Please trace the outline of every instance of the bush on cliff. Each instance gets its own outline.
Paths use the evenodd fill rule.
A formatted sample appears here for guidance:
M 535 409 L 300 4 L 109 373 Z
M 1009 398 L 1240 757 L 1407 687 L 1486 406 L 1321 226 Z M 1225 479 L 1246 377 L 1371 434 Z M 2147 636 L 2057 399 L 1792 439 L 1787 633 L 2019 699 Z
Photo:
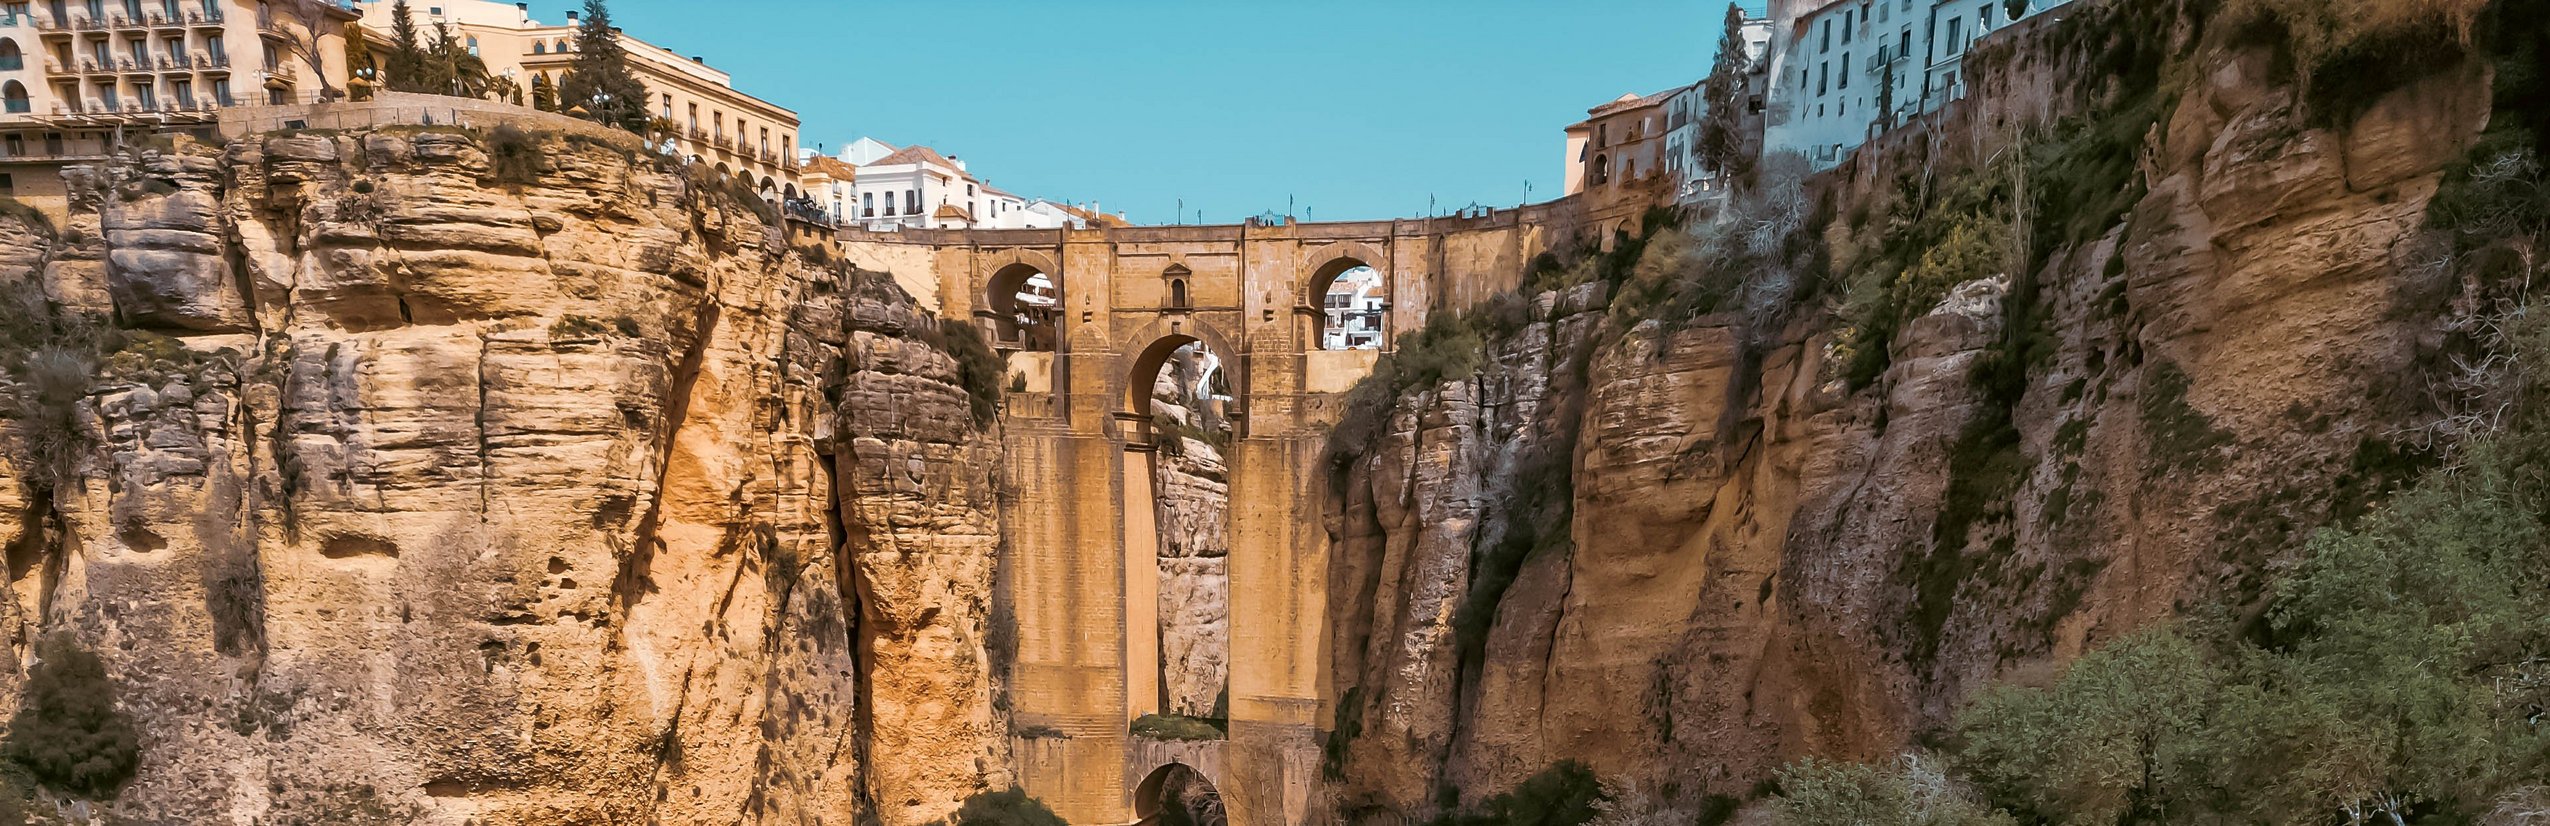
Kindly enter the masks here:
M 988 426 L 998 414 L 1003 392 L 1004 361 L 985 341 L 980 330 L 974 325 L 957 319 L 943 319 L 935 330 L 924 330 L 924 340 L 952 357 L 957 363 L 959 385 L 967 391 L 972 421 L 977 428 Z
M 60 791 L 97 799 L 111 798 L 135 773 L 140 763 L 139 736 L 115 705 L 113 688 L 98 657 L 82 647 L 68 632 L 57 632 L 38 644 L 38 660 L 28 675 L 21 706 L 10 722 L 6 744 L 0 751 L 45 785 Z
M 1444 814 L 1436 820 L 1435 826 L 1585 826 L 1601 814 L 1596 805 L 1609 798 L 1595 774 L 1583 764 L 1571 759 L 1554 764 L 1524 781 L 1511 791 L 1491 797 L 1469 812 Z
M 1777 826 L 1826 826 L 1837 823 L 1858 826 L 2016 826 L 2017 821 L 2008 814 L 1980 804 L 1933 759 L 1924 755 L 1907 755 L 1894 763 L 1879 765 L 1832 762 L 1810 758 L 1785 768 L 1778 777 L 1781 793 L 1771 809 L 1771 822 Z
M 1014 787 L 1006 790 L 978 793 L 964 801 L 947 826 L 1068 826 L 1067 822 L 1046 806 L 1020 789 Z

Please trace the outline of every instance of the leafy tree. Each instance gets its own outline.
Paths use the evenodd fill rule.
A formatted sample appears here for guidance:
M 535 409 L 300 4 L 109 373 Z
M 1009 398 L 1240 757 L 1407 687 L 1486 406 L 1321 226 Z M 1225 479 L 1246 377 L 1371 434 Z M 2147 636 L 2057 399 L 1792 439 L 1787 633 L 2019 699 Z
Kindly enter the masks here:
M 1023 790 L 1014 787 L 1003 791 L 984 792 L 973 795 L 963 802 L 952 820 L 952 826 L 1068 826 L 1067 822 L 1039 801 L 1027 795 Z
M 1934 758 L 1910 753 L 1888 766 L 1832 762 L 1809 758 L 1781 769 L 1779 777 L 1780 792 L 1771 812 L 1775 826 L 1824 826 L 1828 824 L 1852 824 L 1856 826 L 2016 826 L 2017 821 L 2005 812 L 1989 809 L 1952 781 Z
M 2172 822 L 2171 816 L 2197 809 L 2209 790 L 2220 745 L 2209 723 L 2221 700 L 2223 673 L 2196 645 L 2174 629 L 2163 629 L 2128 637 L 2080 658 L 2051 689 L 1999 687 L 1986 691 L 1958 717 L 1965 744 L 1963 757 L 1987 786 L 2032 811 L 2073 823 Z
M 379 68 L 376 64 L 366 28 L 357 23 L 349 23 L 344 26 L 344 58 L 350 78 L 368 78 L 373 82 L 379 82 Z M 356 90 L 364 92 L 357 100 L 369 97 L 370 87 L 356 86 Z
M 456 36 L 447 24 L 437 23 L 435 38 L 426 55 L 425 70 L 426 92 L 457 97 L 484 98 L 490 93 L 493 81 L 482 58 L 470 52 L 464 36 Z
M 25 767 L 39 782 L 64 792 L 95 798 L 110 798 L 137 770 L 140 759 L 138 734 L 115 706 L 112 688 L 101 661 L 65 631 L 48 636 L 39 646 L 39 659 L 27 678 L 22 705 L 10 723 L 5 757 Z
M 1731 2 L 1725 18 L 1725 26 L 1712 70 L 1701 86 L 1705 107 L 1697 149 L 1702 167 L 1715 174 L 1742 177 L 1750 173 L 1750 141 L 1745 133 L 1750 78 L 1754 62 L 1743 34 L 1746 17 L 1741 8 Z
M 644 135 L 647 127 L 646 89 L 629 67 L 625 53 L 612 24 L 605 0 L 586 0 L 577 38 L 577 53 L 559 84 L 560 105 L 570 111 L 581 106 L 587 119 Z

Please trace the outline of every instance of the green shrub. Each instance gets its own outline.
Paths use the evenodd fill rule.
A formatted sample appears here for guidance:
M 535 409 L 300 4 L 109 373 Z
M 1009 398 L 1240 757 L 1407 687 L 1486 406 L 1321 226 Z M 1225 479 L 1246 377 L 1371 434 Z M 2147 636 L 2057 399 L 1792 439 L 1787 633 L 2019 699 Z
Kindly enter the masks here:
M 1835 823 L 1856 826 L 2017 826 L 2017 819 L 1972 800 L 1949 780 L 1944 770 L 1925 757 L 1910 755 L 1892 764 L 1883 766 L 1823 761 L 1811 757 L 1782 768 L 1778 780 L 1779 792 L 1772 808 L 1771 822 L 1777 826 L 1828 826 Z
M 51 237 L 57 235 L 57 230 L 49 217 L 34 207 L 12 197 L 0 196 L 0 216 L 18 221 L 24 224 L 31 230 L 43 236 Z
M 1598 779 L 1588 767 L 1571 759 L 1557 763 L 1525 780 L 1513 790 L 1490 798 L 1472 811 L 1458 814 L 1447 814 L 1438 819 L 1436 826 L 1584 826 L 1600 814 L 1596 804 L 1608 798 Z
M 1128 731 L 1135 736 L 1158 740 L 1183 741 L 1211 741 L 1227 739 L 1227 721 L 1168 714 L 1146 714 L 1131 723 Z
M 96 799 L 109 799 L 134 775 L 141 761 L 138 734 L 115 705 L 114 690 L 101 661 L 67 632 L 55 632 L 38 645 L 38 661 L 29 672 L 20 707 L 10 724 L 4 751 L 7 758 L 24 767 L 39 782 L 58 791 Z
M 1067 822 L 1039 801 L 1027 795 L 1023 790 L 1014 787 L 1006 790 L 977 793 L 965 800 L 949 823 L 953 826 L 1068 826 Z
M 967 391 L 970 411 L 976 428 L 989 426 L 997 417 L 1002 397 L 1002 383 L 1005 372 L 1004 362 L 985 341 L 978 326 L 959 320 L 945 319 L 940 321 L 935 335 L 926 338 L 957 362 L 959 384 Z
M 500 124 L 486 134 L 484 144 L 489 166 L 489 175 L 498 182 L 514 185 L 537 184 L 547 165 L 539 137 L 510 124 Z
M 566 314 L 549 327 L 549 334 L 552 340 L 568 340 L 597 338 L 609 331 L 608 327 L 596 320 L 580 314 Z

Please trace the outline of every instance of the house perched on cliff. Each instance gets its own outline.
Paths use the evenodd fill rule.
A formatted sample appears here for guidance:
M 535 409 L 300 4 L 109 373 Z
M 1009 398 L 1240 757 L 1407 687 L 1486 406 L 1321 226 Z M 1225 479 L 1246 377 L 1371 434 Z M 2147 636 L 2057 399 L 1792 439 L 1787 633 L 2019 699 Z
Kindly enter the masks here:
M 2068 4 L 2071 0 L 1832 0 L 1813 6 L 1786 4 L 1773 10 L 1774 43 L 1763 151 L 1798 151 L 1818 169 L 1830 168 L 1876 134 L 1965 96 L 1961 61 L 1979 39 L 2019 21 Z

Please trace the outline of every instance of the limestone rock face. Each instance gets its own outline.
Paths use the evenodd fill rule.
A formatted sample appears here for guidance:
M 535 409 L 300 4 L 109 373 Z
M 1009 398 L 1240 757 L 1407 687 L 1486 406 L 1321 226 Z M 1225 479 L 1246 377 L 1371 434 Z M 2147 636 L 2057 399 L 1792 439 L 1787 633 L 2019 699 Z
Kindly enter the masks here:
M 752 214 L 626 148 L 547 136 L 536 181 L 498 183 L 478 137 L 454 130 L 280 136 L 143 154 L 88 170 L 69 226 L 53 230 L 0 219 L 0 281 L 35 280 L 56 305 L 127 329 L 79 410 L 87 444 L 73 480 L 46 489 L 0 462 L 0 532 L 12 556 L 0 631 L 14 646 L 0 707 L 14 707 L 18 671 L 36 634 L 65 629 L 102 655 L 145 744 L 142 771 L 111 811 L 138 822 L 514 823 L 934 821 L 974 791 L 1010 783 L 981 643 L 995 542 L 998 433 L 974 422 L 936 325 L 883 277 L 818 266 L 792 253 Z
M 2310 128 L 2263 52 L 2208 54 L 2208 80 L 2148 139 L 2147 192 L 2121 228 L 2058 250 L 2032 283 L 2053 350 L 2009 413 L 2025 468 L 1970 521 L 1944 526 L 1965 463 L 1954 451 L 1988 409 L 1973 376 L 1999 343 L 2018 272 L 1967 283 L 1895 336 L 1891 369 L 1864 390 L 1843 383 L 1832 317 L 1808 312 L 1773 330 L 1731 313 L 1674 325 L 1618 323 L 1583 295 L 1541 294 L 1525 328 L 1498 340 L 1475 377 L 1403 389 L 1328 482 L 1337 799 L 1346 818 L 1433 814 L 1446 788 L 1470 806 L 1565 758 L 1583 761 L 1604 779 L 1656 793 L 1742 795 L 1794 757 L 1879 758 L 1946 724 L 1963 700 L 1989 680 L 2045 670 L 2201 599 L 2253 605 L 2265 561 L 2330 518 L 2329 498 L 2296 494 L 2358 484 L 2349 457 L 2411 423 L 2419 348 L 2435 338 L 2439 288 L 2411 263 L 2437 183 L 2485 121 L 2487 83 L 2472 71 L 2439 75 L 2387 96 L 2346 131 Z M 1489 566 L 1552 483 L 1564 485 L 1565 542 L 1540 541 Z
M 1153 388 L 1153 415 L 1185 430 L 1159 437 L 1168 444 L 1153 455 L 1159 573 L 1158 612 L 1163 710 L 1171 714 L 1203 718 L 1225 717 L 1229 676 L 1229 474 L 1218 446 L 1193 434 L 1226 433 L 1216 411 L 1221 402 L 1199 392 L 1209 356 L 1198 346 L 1174 352 L 1160 371 Z

